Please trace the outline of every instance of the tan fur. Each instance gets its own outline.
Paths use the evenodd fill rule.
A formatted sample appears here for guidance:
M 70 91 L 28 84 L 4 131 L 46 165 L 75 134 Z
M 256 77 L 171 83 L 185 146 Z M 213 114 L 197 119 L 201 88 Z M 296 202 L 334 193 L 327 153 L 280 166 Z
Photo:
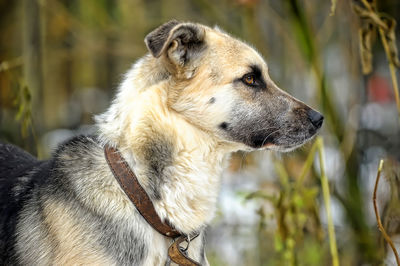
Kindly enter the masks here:
M 100 252 L 101 248 L 95 244 L 94 237 L 87 233 L 87 230 L 82 230 L 82 228 L 86 226 L 81 221 L 74 218 L 73 211 L 63 204 L 54 201 L 47 203 L 44 209 L 44 223 L 48 226 L 49 236 L 53 241 L 53 255 L 52 262 L 56 265 L 113 265 L 112 261 L 109 260 L 105 254 Z

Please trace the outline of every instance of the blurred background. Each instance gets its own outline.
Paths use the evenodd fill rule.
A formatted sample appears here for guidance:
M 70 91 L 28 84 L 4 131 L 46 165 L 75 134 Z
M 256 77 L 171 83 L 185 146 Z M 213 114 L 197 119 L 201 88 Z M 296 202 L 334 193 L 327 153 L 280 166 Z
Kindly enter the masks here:
M 132 63 L 147 52 L 143 41 L 146 34 L 159 25 L 171 19 L 200 22 L 212 26 L 217 25 L 233 35 L 253 45 L 268 61 L 271 76 L 281 88 L 322 112 L 326 118 L 321 135 L 324 141 L 325 168 L 331 194 L 330 202 L 340 265 L 395 265 L 394 255 L 378 230 L 372 203 L 372 197 L 379 160 L 385 159 L 381 182 L 377 192 L 377 200 L 383 225 L 395 244 L 400 248 L 400 124 L 388 61 L 380 36 L 373 21 L 367 13 L 378 10 L 387 27 L 386 35 L 394 64 L 396 53 L 394 37 L 399 37 L 399 30 L 389 18 L 400 19 L 400 0 L 382 0 L 376 4 L 371 0 L 323 0 L 81 0 L 0 0 L 0 140 L 16 144 L 43 159 L 49 158 L 57 144 L 77 134 L 89 134 L 94 133 L 93 116 L 104 111 L 110 103 L 123 76 Z M 271 152 L 238 153 L 233 155 L 229 169 L 224 172 L 218 212 L 208 231 L 207 253 L 211 265 L 332 265 L 327 225 L 328 221 L 321 188 L 320 167 L 317 154 L 312 153 L 310 144 L 294 152 L 285 155 Z M 307 173 L 301 174 L 308 155 L 315 161 Z M 371 4 L 371 9 L 366 8 L 365 3 Z

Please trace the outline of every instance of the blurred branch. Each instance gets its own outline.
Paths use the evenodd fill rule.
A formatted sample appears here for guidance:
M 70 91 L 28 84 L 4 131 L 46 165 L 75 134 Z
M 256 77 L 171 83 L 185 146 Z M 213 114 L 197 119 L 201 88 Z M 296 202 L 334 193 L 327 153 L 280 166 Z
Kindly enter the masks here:
M 31 92 L 29 88 L 26 84 L 24 84 L 22 80 L 19 80 L 18 85 L 18 93 L 16 98 L 14 99 L 13 104 L 18 110 L 16 114 L 15 119 L 21 123 L 21 134 L 23 138 L 27 138 L 29 129 L 30 127 L 32 130 L 33 135 L 35 136 L 34 129 L 33 131 L 32 114 L 32 96 Z
M 22 57 L 16 57 L 16 58 L 6 61 L 0 62 L 0 72 L 5 71 L 7 71 L 13 68 L 17 67 L 22 66 L 23 62 L 23 61 Z
M 257 199 L 259 198 L 267 200 L 273 203 L 276 203 L 277 201 L 276 197 L 269 194 L 261 190 L 259 190 L 246 194 L 244 200 L 248 200 Z
M 15 107 L 17 111 L 15 115 L 15 120 L 20 123 L 20 130 L 23 140 L 29 142 L 33 140 L 34 147 L 32 151 L 35 152 L 38 157 L 41 157 L 41 150 L 39 142 L 37 136 L 33 121 L 32 108 L 32 102 L 33 98 L 32 93 L 30 89 L 21 77 L 16 77 L 15 79 L 17 82 L 16 86 L 18 91 L 16 97 L 11 104 Z M 30 139 L 29 133 L 30 131 L 32 139 Z
M 334 15 L 336 10 L 337 0 L 331 0 L 331 5 L 330 16 L 333 16 Z
M 379 182 L 384 161 L 380 160 L 379 166 L 378 168 L 376 180 L 374 188 L 373 197 L 373 201 L 374 209 L 379 230 L 381 231 L 385 239 L 393 250 L 396 260 L 398 266 L 400 266 L 400 261 L 399 256 L 395 247 L 390 237 L 386 232 L 381 222 L 381 220 L 377 206 L 376 199 L 377 190 L 379 183 Z

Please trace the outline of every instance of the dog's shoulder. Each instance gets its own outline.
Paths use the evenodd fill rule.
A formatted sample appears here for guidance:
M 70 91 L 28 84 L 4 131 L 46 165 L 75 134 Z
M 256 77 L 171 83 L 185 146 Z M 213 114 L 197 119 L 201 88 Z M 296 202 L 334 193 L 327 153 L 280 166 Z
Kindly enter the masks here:
M 104 173 L 104 169 L 108 169 L 104 154 L 103 145 L 96 135 L 79 135 L 59 145 L 53 154 L 51 161 L 51 177 L 45 186 L 50 188 L 50 192 L 55 189 L 64 191 L 64 193 L 72 193 L 75 197 L 81 194 L 79 191 L 81 191 L 82 195 L 86 195 L 89 191 L 82 191 L 80 190 L 84 187 L 91 189 L 90 185 L 92 180 L 101 180 L 104 176 L 98 173 Z
M 53 156 L 54 163 L 54 167 L 60 169 L 64 169 L 68 168 L 70 169 L 83 168 L 91 167 L 98 157 L 102 157 L 104 153 L 101 144 L 96 135 L 79 135 L 59 145 Z

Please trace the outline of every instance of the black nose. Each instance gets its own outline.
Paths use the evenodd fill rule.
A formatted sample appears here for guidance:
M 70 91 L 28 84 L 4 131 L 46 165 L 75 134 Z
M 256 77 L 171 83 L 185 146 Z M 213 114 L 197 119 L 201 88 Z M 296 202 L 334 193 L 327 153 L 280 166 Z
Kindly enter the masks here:
M 320 113 L 312 109 L 310 109 L 307 114 L 308 114 L 308 117 L 311 122 L 316 128 L 320 128 L 322 126 L 324 118 Z

